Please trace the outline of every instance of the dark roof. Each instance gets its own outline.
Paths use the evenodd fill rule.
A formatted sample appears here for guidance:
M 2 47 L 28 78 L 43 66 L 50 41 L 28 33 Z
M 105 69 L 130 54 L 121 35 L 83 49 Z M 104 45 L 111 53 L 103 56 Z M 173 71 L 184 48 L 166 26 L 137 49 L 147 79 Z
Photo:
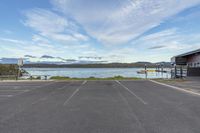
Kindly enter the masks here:
M 176 57 L 183 57 L 191 55 L 198 53 L 200 53 L 200 49 L 199 49 L 192 51 L 182 54 L 175 56 Z

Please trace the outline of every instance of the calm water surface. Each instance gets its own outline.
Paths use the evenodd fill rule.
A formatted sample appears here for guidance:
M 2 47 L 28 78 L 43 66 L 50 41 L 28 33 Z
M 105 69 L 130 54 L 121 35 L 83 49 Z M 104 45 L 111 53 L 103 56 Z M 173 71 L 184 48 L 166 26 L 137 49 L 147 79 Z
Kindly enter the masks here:
M 144 70 L 144 68 L 24 68 L 29 74 L 34 75 L 49 75 L 49 77 L 56 76 L 72 77 L 81 78 L 95 77 L 100 78 L 112 77 L 116 76 L 131 77 L 145 78 L 145 75 L 143 74 L 138 74 L 137 71 Z M 154 73 L 150 72 L 152 73 L 148 73 L 148 78 L 170 78 L 170 74 L 168 74 L 164 73 L 164 74 L 153 72 Z M 151 70 L 156 70 L 152 68 L 151 68 Z M 150 70 L 149 68 L 148 70 Z

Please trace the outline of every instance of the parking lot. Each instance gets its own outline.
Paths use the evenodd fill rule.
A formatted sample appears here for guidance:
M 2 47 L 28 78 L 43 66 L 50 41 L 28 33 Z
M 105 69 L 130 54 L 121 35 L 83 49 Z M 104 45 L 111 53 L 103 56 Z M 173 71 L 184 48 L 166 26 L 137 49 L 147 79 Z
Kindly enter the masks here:
M 145 80 L 139 81 L 75 81 L 57 82 L 53 81 L 49 82 L 0 82 L 0 133 L 80 133 L 199 133 L 200 129 L 200 96 L 177 90 Z

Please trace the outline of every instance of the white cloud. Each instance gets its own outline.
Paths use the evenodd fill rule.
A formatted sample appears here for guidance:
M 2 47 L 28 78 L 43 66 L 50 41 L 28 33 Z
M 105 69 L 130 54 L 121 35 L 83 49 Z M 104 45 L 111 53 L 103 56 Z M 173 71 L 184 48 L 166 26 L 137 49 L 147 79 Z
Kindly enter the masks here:
M 32 37 L 32 41 L 36 42 L 49 43 L 50 41 L 46 38 L 43 37 L 39 35 L 33 35 Z
M 194 34 L 185 34 L 181 32 L 183 31 L 173 28 L 171 29 L 169 29 L 161 31 L 144 36 L 143 36 L 137 40 L 132 42 L 132 46 L 138 46 L 138 49 L 141 50 L 148 52 L 152 54 L 157 54 L 159 53 L 162 57 L 162 54 L 170 54 L 169 58 L 175 54 L 180 53 L 187 51 L 196 49 L 200 47 L 200 44 L 197 42 L 200 42 L 200 34 L 192 33 Z
M 180 35 L 178 34 L 177 33 L 177 29 L 175 28 L 171 28 L 173 29 L 169 29 L 165 30 L 150 34 L 151 35 L 147 35 L 141 38 L 145 41 L 150 41 L 155 40 L 155 41 L 159 39 L 163 39 L 167 38 L 169 41 L 169 37 L 177 38 L 177 35 Z
M 69 14 L 75 18 L 85 29 L 89 34 L 98 40 L 105 44 L 121 44 L 126 43 L 131 40 L 152 28 L 159 25 L 163 21 L 172 16 L 188 8 L 200 3 L 200 0 L 189 0 L 191 1 L 185 0 L 178 1 L 172 0 L 156 0 L 158 1 L 152 0 L 125 0 L 121 1 L 111 0 L 100 0 L 102 1 L 96 0 L 51 0 L 56 9 L 66 14 Z
M 4 30 L 3 32 L 6 34 L 12 34 L 14 32 L 10 30 Z
M 45 38 L 39 35 L 34 35 L 31 41 L 22 40 L 18 40 L 10 38 L 6 38 L 0 37 L 0 49 L 2 50 L 1 53 L 1 57 L 22 57 L 25 55 L 41 56 L 44 55 L 51 55 L 66 58 L 77 58 L 77 55 L 86 55 L 91 54 L 91 51 L 95 52 L 93 51 L 97 50 L 91 46 L 92 45 L 86 43 L 80 44 L 74 43 L 71 45 L 58 45 L 52 44 L 52 42 Z
M 68 19 L 66 18 L 68 17 L 61 16 L 49 10 L 41 9 L 38 8 L 30 10 L 26 12 L 25 13 L 26 19 L 24 23 L 26 26 L 30 27 L 39 33 L 41 37 L 42 35 L 50 40 L 57 41 L 61 41 L 61 42 L 65 41 L 69 42 L 78 41 L 87 41 L 88 37 L 84 35 L 83 35 L 76 30 L 78 29 L 77 25 Z M 39 39 L 37 38 L 39 37 L 35 38 L 33 39 Z
M 178 0 L 180 1 L 172 0 L 136 0 L 51 0 L 53 4 L 52 9 L 42 9 L 36 8 L 25 12 L 24 24 L 35 31 L 31 41 L 24 41 L 6 38 L 0 38 L 2 40 L 15 44 L 19 48 L 12 48 L 17 49 L 25 54 L 41 55 L 45 54 L 59 56 L 70 56 L 74 58 L 78 56 L 88 56 L 92 55 L 97 56 L 101 56 L 110 61 L 127 62 L 131 62 L 140 60 L 153 61 L 168 60 L 170 57 L 178 52 L 182 52 L 186 50 L 198 48 L 199 44 L 194 42 L 199 42 L 200 35 L 195 34 L 187 35 L 181 34 L 178 28 L 174 28 L 143 36 L 135 41 L 135 38 L 154 27 L 158 26 L 167 19 L 180 12 L 199 3 L 200 3 L 200 0 Z M 113 46 L 113 44 L 127 44 L 123 46 Z M 9 46 L 2 46 L 5 48 Z M 106 44 L 103 46 L 100 44 Z
M 0 40 L 4 42 L 8 42 L 16 44 L 27 44 L 27 42 L 25 41 L 15 39 L 5 38 L 0 38 Z
M 26 25 L 45 35 L 45 34 L 52 33 L 57 33 L 64 32 L 66 27 L 69 25 L 68 20 L 50 11 L 42 9 L 34 9 L 26 12 L 25 14 L 27 18 L 25 22 Z
M 84 41 L 87 41 L 89 38 L 88 37 L 82 34 L 76 33 L 73 35 L 76 39 Z
M 51 39 L 59 41 L 67 41 L 65 42 L 77 41 L 77 39 L 70 35 L 64 34 L 57 34 L 53 33 L 55 34 L 50 34 L 48 37 Z

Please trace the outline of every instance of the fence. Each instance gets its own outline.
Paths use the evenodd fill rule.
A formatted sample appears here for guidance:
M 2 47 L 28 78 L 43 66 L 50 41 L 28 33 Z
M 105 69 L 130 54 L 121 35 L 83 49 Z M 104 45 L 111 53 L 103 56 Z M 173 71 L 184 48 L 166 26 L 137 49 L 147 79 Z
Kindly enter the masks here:
M 187 68 L 183 67 L 175 67 L 171 69 L 171 77 L 174 78 L 181 78 L 186 77 L 188 72 Z

